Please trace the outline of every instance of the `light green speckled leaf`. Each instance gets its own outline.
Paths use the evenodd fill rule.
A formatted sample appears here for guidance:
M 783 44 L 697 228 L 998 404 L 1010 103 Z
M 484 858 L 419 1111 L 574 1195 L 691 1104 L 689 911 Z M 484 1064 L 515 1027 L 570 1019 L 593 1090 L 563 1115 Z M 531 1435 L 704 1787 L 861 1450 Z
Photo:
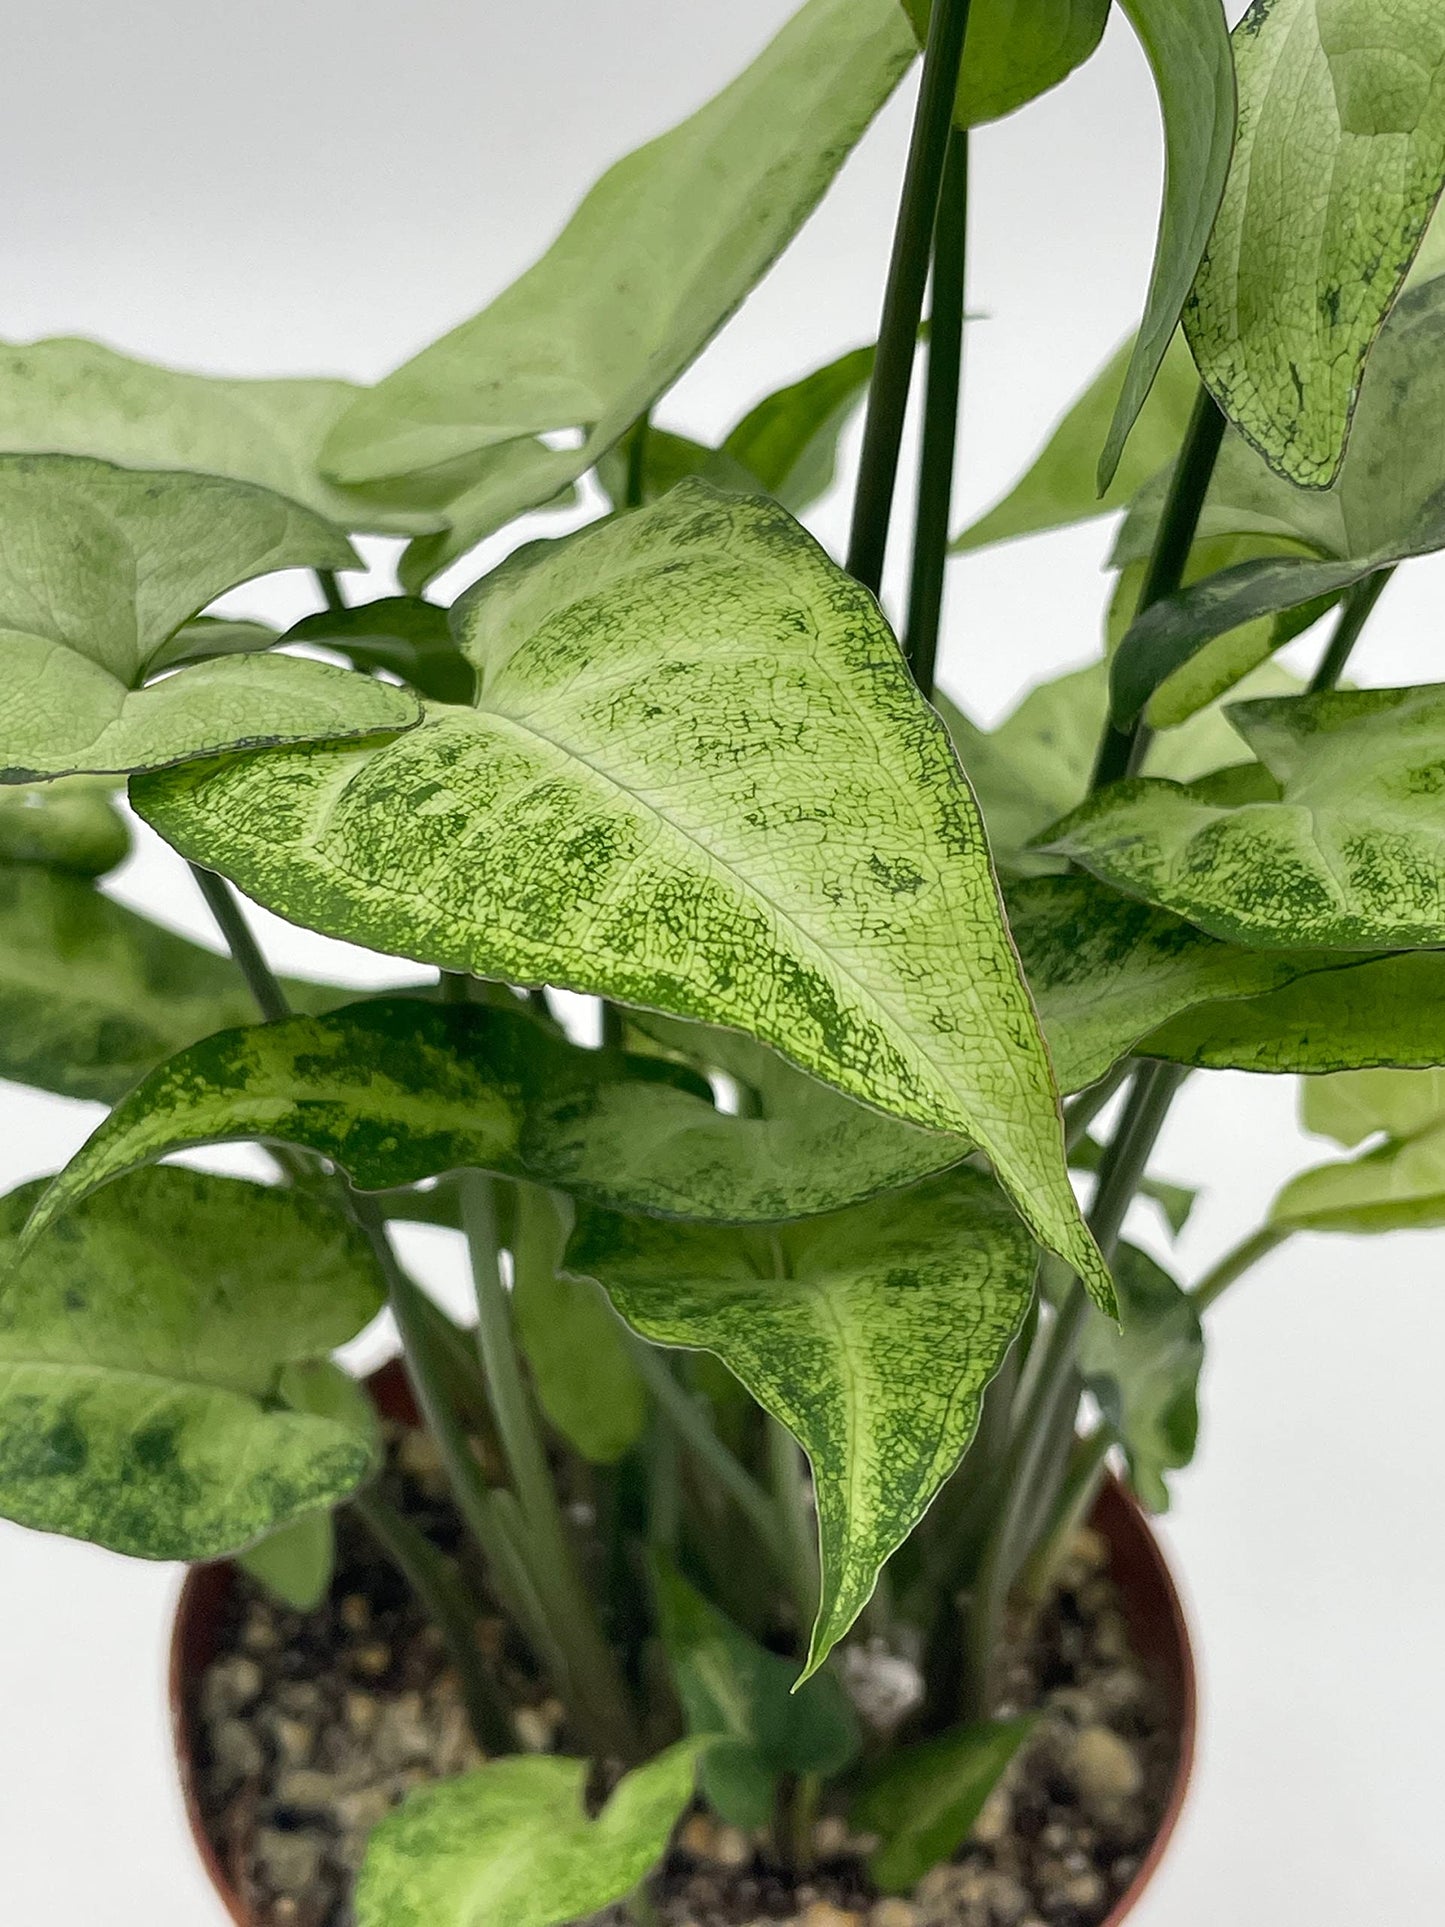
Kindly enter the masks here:
M 1112 885 L 1166 908 L 1224 939 L 1271 948 L 1325 947 L 1361 950 L 1445 944 L 1445 866 L 1441 862 L 1440 771 L 1445 752 L 1445 684 L 1409 688 L 1344 692 L 1235 705 L 1230 717 L 1282 789 L 1281 800 L 1223 807 L 1198 789 L 1148 778 L 1118 783 L 1076 811 L 1049 835 L 1048 849 L 1077 861 Z
M 38 785 L 9 785 L 0 787 L 0 866 L 17 863 L 36 864 L 86 877 L 102 876 L 122 862 L 130 850 L 130 832 L 114 803 L 114 784 L 90 777 L 75 777 Z
M 1186 1292 L 1149 1255 L 1126 1243 L 1119 1248 L 1116 1264 L 1123 1327 L 1092 1313 L 1080 1344 L 1080 1369 L 1103 1414 L 1123 1443 L 1135 1492 L 1152 1512 L 1166 1512 L 1171 1501 L 1165 1474 L 1189 1465 L 1196 1449 L 1199 1423 L 1197 1389 L 1204 1356 L 1204 1339 L 1197 1310 Z
M 372 1834 L 354 1900 L 359 1927 L 554 1927 L 583 1918 L 632 1892 L 659 1861 L 692 1793 L 700 1744 L 690 1739 L 624 1776 L 594 1821 L 583 1807 L 589 1762 L 548 1756 L 513 1756 L 492 1761 L 468 1775 L 415 1790 Z
M 806 1673 L 814 1671 L 868 1603 L 883 1564 L 910 1532 L 960 1458 L 975 1428 L 982 1392 L 1001 1362 L 1031 1298 L 1036 1253 L 999 1192 L 977 1172 L 957 1171 L 908 1191 L 822 1219 L 768 1233 L 661 1224 L 582 1208 L 567 1256 L 568 1268 L 600 1280 L 628 1322 L 653 1342 L 713 1351 L 802 1445 L 812 1464 L 818 1511 L 823 1587 Z
M 255 484 L 307 507 L 344 530 L 410 535 L 442 529 L 446 518 L 440 514 L 387 508 L 324 480 L 318 463 L 321 445 L 337 420 L 364 390 L 337 379 L 243 379 L 214 377 L 137 360 L 91 340 L 57 337 L 29 344 L 0 344 L 0 451 L 91 456 L 127 468 L 186 471 Z
M 369 1428 L 285 1408 L 274 1400 L 283 1367 L 316 1358 L 352 1338 L 380 1307 L 383 1294 L 362 1236 L 333 1210 L 298 1193 L 169 1166 L 137 1174 L 80 1207 L 17 1261 L 16 1238 L 44 1184 L 26 1185 L 0 1203 L 0 1511 L 20 1523 L 151 1559 L 212 1559 L 345 1497 L 369 1474 L 375 1461 Z
M 221 593 L 252 578 L 290 567 L 339 567 L 355 561 L 345 536 L 308 510 L 263 489 L 207 476 L 125 470 L 80 456 L 0 456 L 0 521 L 7 535 L 0 557 L 0 781 L 17 782 L 78 772 L 121 773 L 259 743 L 356 736 L 405 726 L 416 719 L 415 704 L 400 691 L 295 657 L 245 654 L 207 658 L 147 684 L 176 632 Z
M 1305 1171 L 1289 1181 L 1271 1206 L 1270 1222 L 1286 1229 L 1334 1232 L 1378 1232 L 1399 1229 L 1423 1229 L 1445 1225 L 1445 1072 L 1434 1069 L 1418 1071 L 1363 1071 L 1343 1076 L 1308 1080 L 1303 1090 L 1302 1115 L 1305 1127 L 1351 1145 L 1384 1136 L 1359 1156 Z
M 964 129 L 1004 117 L 1055 86 L 1093 54 L 1103 34 L 1111 0 L 971 0 L 954 113 L 955 124 Z M 921 45 L 925 41 L 931 10 L 931 0 L 901 0 Z
M 0 864 L 0 1076 L 66 1096 L 114 1103 L 155 1066 L 197 1039 L 226 1026 L 251 1021 L 255 1008 L 232 962 L 158 925 L 96 890 L 85 878 L 28 864 Z M 349 997 L 342 989 L 287 980 L 287 995 L 299 1009 L 320 1009 Z
M 553 983 L 748 1031 L 849 1094 L 925 1128 L 971 1137 L 986 1151 L 1029 1224 L 1109 1302 L 1107 1279 L 1067 1181 L 1052 1074 L 1002 917 L 976 806 L 937 715 L 920 698 L 877 606 L 777 505 L 685 484 L 656 506 L 517 553 L 463 601 L 457 632 L 480 677 L 477 709 L 436 709 L 421 728 L 390 743 L 284 752 L 188 768 L 133 786 L 137 807 L 178 849 L 234 878 L 252 897 L 295 921 L 381 950 L 517 983 Z
M 1280 473 L 1305 486 L 1327 486 L 1338 470 L 1366 356 L 1407 272 L 1445 180 L 1445 14 L 1434 0 L 1255 0 L 1232 35 L 1239 91 L 1238 139 L 1223 203 L 1184 317 L 1201 373 L 1227 415 Z
M 687 121 L 617 163 L 594 187 L 550 249 L 494 302 L 359 398 L 330 436 L 325 460 L 343 483 L 370 483 L 481 455 L 480 474 L 445 508 L 454 530 L 416 544 L 403 570 L 406 587 L 415 588 L 486 534 L 574 482 L 681 373 L 801 226 L 913 57 L 913 38 L 895 0 L 809 0 L 749 68 Z M 525 439 L 546 431 L 582 429 L 574 447 L 556 450 Z

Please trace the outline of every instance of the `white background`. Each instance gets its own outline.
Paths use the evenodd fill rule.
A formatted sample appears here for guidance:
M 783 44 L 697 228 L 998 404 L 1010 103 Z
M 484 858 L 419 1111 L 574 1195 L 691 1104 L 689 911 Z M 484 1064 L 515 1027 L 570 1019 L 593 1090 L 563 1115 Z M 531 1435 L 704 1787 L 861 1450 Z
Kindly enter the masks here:
M 538 251 L 603 164 L 697 105 L 785 19 L 789 0 L 682 6 L 675 0 L 413 0 L 405 7 L 368 0 L 136 0 L 122 9 L 87 0 L 3 1 L 5 58 L 0 74 L 0 334 L 89 333 L 135 353 L 228 373 L 338 372 L 370 380 L 491 297 Z M 1205 1702 L 1202 1763 L 1183 1833 L 1145 1908 L 1140 1927 L 1303 1922 L 1330 1927 L 1439 1919 L 1442 1686 L 1439 1380 L 1445 1329 L 1437 1244 L 1402 1234 L 1386 1241 L 1299 1239 L 1238 1288 L 1213 1317 L 1203 1448 L 1166 1530 L 1201 1639 Z M 183 1832 L 162 1713 L 162 1656 L 178 1575 L 0 1526 L 0 1917 L 63 1927 L 201 1927 L 220 1920 Z M 959 509 L 973 513 L 1010 481 L 1057 413 L 1136 319 L 1151 249 L 1161 166 L 1156 109 L 1143 57 L 1117 18 L 1100 57 L 1056 94 L 977 138 L 965 418 Z M 873 333 L 908 113 L 902 99 L 887 112 L 797 246 L 663 408 L 663 422 L 701 433 L 722 429 L 758 394 Z M 943 681 L 989 718 L 1031 681 L 1097 651 L 1108 529 L 1101 524 L 956 563 L 951 576 Z M 1321 1154 L 1296 1131 L 1289 1083 L 1211 1075 L 1192 1080 L 1163 1139 L 1159 1168 L 1207 1183 L 1180 1261 L 1195 1273 L 1256 1220 L 1281 1178 Z M 1441 568 L 1422 563 L 1390 588 L 1357 665 L 1369 681 L 1427 680 L 1439 676 Z M 61 1163 L 95 1122 L 97 1110 L 0 1085 L 0 1181 L 7 1185 Z M 200 936 L 207 926 L 174 859 L 148 846 L 120 879 L 119 891 Z M 291 969 L 338 969 L 335 948 L 262 918 L 274 957 Z M 240 599 L 255 612 L 301 613 L 306 584 L 284 579 Z M 817 525 L 836 544 L 843 512 L 833 503 Z

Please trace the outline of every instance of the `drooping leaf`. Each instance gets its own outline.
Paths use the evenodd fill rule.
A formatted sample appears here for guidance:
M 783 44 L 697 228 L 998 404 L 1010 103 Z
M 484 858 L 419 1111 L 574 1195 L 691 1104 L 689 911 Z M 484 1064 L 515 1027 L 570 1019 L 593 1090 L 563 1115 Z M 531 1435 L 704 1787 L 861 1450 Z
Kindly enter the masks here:
M 1232 36 L 1239 89 L 1238 139 L 1222 206 L 1184 315 L 1198 367 L 1225 413 L 1280 473 L 1305 486 L 1327 486 L 1337 473 L 1366 356 L 1400 288 L 1445 181 L 1445 18 L 1435 0 L 1395 0 L 1388 6 L 1358 4 L 1358 0 L 1254 0 Z
M 0 865 L 0 1076 L 70 1097 L 114 1103 L 157 1064 L 209 1032 L 253 1018 L 255 1008 L 232 962 L 158 925 L 106 896 L 80 877 L 32 865 Z M 284 990 L 297 1009 L 321 1009 L 348 996 L 337 988 L 286 979 Z
M 355 1904 L 359 1927 L 554 1927 L 589 1916 L 635 1889 L 664 1854 L 673 1828 L 692 1794 L 699 1743 L 686 1740 L 624 1776 L 594 1821 L 583 1805 L 589 1762 L 550 1756 L 516 1756 L 493 1760 L 465 1776 L 419 1788 L 374 1831 L 357 1885 Z
M 0 865 L 36 864 L 86 877 L 102 876 L 122 862 L 130 850 L 129 830 L 115 807 L 113 784 L 80 776 L 42 785 L 0 787 Z
M 1439 811 L 1440 769 L 1445 750 L 1445 685 L 1343 692 L 1234 705 L 1230 718 L 1282 790 L 1281 800 L 1222 806 L 1198 789 L 1156 779 L 1135 779 L 1112 786 L 1068 817 L 1049 837 L 1048 849 L 1072 858 L 1115 886 L 1168 909 L 1218 936 L 1244 944 L 1283 948 L 1380 949 L 1445 943 L 1445 873 L 1440 864 Z
M 1343 1076 L 1309 1080 L 1304 1087 L 1302 1110 L 1306 1128 L 1329 1135 L 1350 1146 L 1383 1134 L 1383 1140 L 1353 1159 L 1333 1162 L 1301 1173 L 1286 1184 L 1271 1206 L 1270 1222 L 1284 1229 L 1356 1233 L 1435 1228 L 1445 1223 L 1445 1072 L 1436 1069 L 1416 1071 L 1363 1071 Z
M 1107 22 L 1110 0 L 971 0 L 954 114 L 955 124 L 964 129 L 1004 117 L 1058 84 L 1095 52 Z M 921 45 L 925 42 L 931 10 L 931 0 L 901 0 Z
M 61 337 L 28 344 L 0 344 L 0 451 L 88 456 L 131 469 L 193 472 L 253 484 L 305 506 L 343 530 L 414 535 L 444 528 L 445 516 L 432 512 L 388 507 L 322 479 L 318 453 L 333 425 L 364 390 L 336 379 L 226 379 L 182 371 L 135 359 L 92 341 Z
M 714 1351 L 801 1444 L 813 1465 L 822 1559 L 822 1595 L 805 1677 L 813 1673 L 868 1601 L 883 1563 L 907 1536 L 961 1456 L 975 1428 L 982 1391 L 1002 1361 L 1031 1297 L 1035 1252 L 999 1193 L 980 1174 L 959 1170 L 909 1191 L 818 1220 L 768 1232 L 670 1225 L 580 1208 L 567 1268 L 600 1280 L 627 1321 L 653 1342 Z
M 81 1206 L 17 1260 L 16 1239 L 44 1183 L 26 1185 L 0 1203 L 0 1513 L 19 1522 L 151 1559 L 209 1559 L 232 1551 L 346 1496 L 374 1467 L 372 1435 L 354 1424 L 288 1409 L 276 1402 L 278 1376 L 286 1365 L 315 1358 L 352 1338 L 380 1307 L 381 1291 L 365 1241 L 336 1212 L 298 1193 L 172 1167 L 139 1173 Z
M 414 589 L 484 535 L 576 480 L 676 379 L 801 226 L 913 57 L 912 36 L 895 0 L 809 0 L 745 72 L 687 121 L 620 161 L 596 184 L 550 249 L 493 303 L 359 398 L 330 436 L 325 459 L 342 482 L 371 483 L 480 455 L 479 474 L 447 508 L 453 531 L 416 544 L 402 574 Z M 582 428 L 576 447 L 557 450 L 526 439 L 547 431 Z
M 346 538 L 308 511 L 256 487 L 198 475 L 128 471 L 78 456 L 0 456 L 0 517 L 7 535 L 0 561 L 0 781 L 17 782 L 77 772 L 120 773 L 257 743 L 354 736 L 408 726 L 416 708 L 401 692 L 316 663 L 283 656 L 245 654 L 202 661 L 145 684 L 173 634 L 209 602 L 236 584 L 289 566 L 343 566 L 354 559 Z
M 966 552 L 998 542 L 1069 526 L 1124 507 L 1152 477 L 1172 467 L 1180 448 L 1198 390 L 1198 375 L 1182 336 L 1173 335 L 1105 490 L 1098 488 L 1099 460 L 1133 359 L 1134 337 L 1125 342 L 1058 422 L 1028 470 L 1001 500 L 959 533 L 952 545 L 954 552 Z
M 854 1829 L 878 1836 L 880 1843 L 869 1859 L 869 1873 L 883 1892 L 907 1893 L 931 1868 L 952 1857 L 968 1835 L 984 1805 L 1036 1723 L 1031 1717 L 978 1723 L 952 1729 L 931 1740 L 897 1749 L 871 1770 L 853 1804 L 849 1817 Z
M 335 1531 L 330 1513 L 320 1512 L 299 1519 L 270 1534 L 240 1554 L 236 1562 L 282 1606 L 301 1612 L 312 1612 L 328 1592 L 335 1565 Z
M 1104 1416 L 1123 1443 L 1135 1492 L 1153 1512 L 1167 1511 L 1171 1499 L 1164 1475 L 1189 1464 L 1196 1449 L 1199 1420 L 1197 1391 L 1205 1344 L 1198 1314 L 1188 1294 L 1151 1258 L 1128 1243 L 1120 1248 L 1116 1263 L 1122 1326 L 1092 1313 L 1080 1343 L 1080 1369 Z
M 825 1669 L 795 1692 L 796 1664 L 761 1647 L 661 1560 L 653 1573 L 661 1636 L 690 1733 L 713 1738 L 698 1771 L 700 1791 L 726 1822 L 751 1830 L 766 1826 L 772 1818 L 778 1778 L 784 1774 L 833 1776 L 849 1764 L 859 1748 L 857 1720 L 835 1675 Z
M 467 597 L 458 634 L 479 675 L 478 708 L 440 710 L 395 742 L 228 759 L 133 785 L 136 807 L 178 849 L 234 878 L 256 900 L 315 929 L 454 969 L 521 983 L 549 982 L 748 1031 L 847 1093 L 921 1126 L 971 1137 L 987 1152 L 1026 1220 L 1107 1302 L 1110 1288 L 1067 1181 L 1052 1077 L 1002 918 L 976 807 L 939 720 L 918 694 L 878 608 L 777 505 L 687 484 L 653 507 L 517 553 Z
M 1159 232 L 1146 307 L 1099 464 L 1098 483 L 1101 492 L 1112 482 L 1126 440 L 1152 386 L 1173 337 L 1220 206 L 1229 172 L 1235 132 L 1236 98 L 1233 55 L 1220 0 L 1119 0 L 1149 59 L 1160 98 L 1165 140 L 1165 181 Z
M 564 1275 L 560 1266 L 570 1223 L 555 1196 L 532 1184 L 519 1187 L 512 1243 L 513 1265 L 512 1313 L 538 1401 L 550 1422 L 590 1463 L 611 1464 L 638 1440 L 647 1423 L 649 1400 L 629 1352 L 625 1331 L 594 1281 Z
M 475 673 L 452 637 L 446 610 L 419 597 L 400 596 L 381 598 L 340 611 L 322 611 L 302 619 L 287 632 L 282 641 L 312 643 L 340 652 L 358 669 L 390 671 L 430 699 L 440 703 L 468 704 L 475 695 Z

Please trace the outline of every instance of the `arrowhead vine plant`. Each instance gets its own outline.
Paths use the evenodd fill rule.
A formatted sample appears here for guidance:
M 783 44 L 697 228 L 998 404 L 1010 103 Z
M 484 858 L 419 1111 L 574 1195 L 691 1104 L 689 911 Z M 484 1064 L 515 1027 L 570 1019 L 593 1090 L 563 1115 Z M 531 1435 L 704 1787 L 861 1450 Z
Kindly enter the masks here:
M 1427 233 L 1445 173 L 1445 0 L 1255 0 L 1230 36 L 1219 0 L 1118 0 L 1156 78 L 1168 157 L 1156 257 L 1138 332 L 1074 404 L 1012 493 L 967 530 L 953 528 L 971 127 L 1026 106 L 1095 50 L 1107 0 L 808 0 L 770 46 L 693 117 L 611 168 L 538 261 L 488 307 L 375 385 L 186 375 L 69 338 L 0 351 L 0 1072 L 113 1109 L 64 1171 L 0 1205 L 0 1512 L 148 1560 L 240 1559 L 291 1596 L 323 1586 L 331 1512 L 349 1507 L 396 1560 L 449 1641 L 485 1764 L 413 1794 L 377 1829 L 356 1889 L 361 1927 L 547 1927 L 620 1902 L 650 1921 L 647 1881 L 691 1801 L 765 1836 L 784 1868 L 820 1810 L 869 1820 L 878 1888 L 900 1892 L 957 1849 L 1027 1726 L 1002 1717 L 998 1656 L 1115 1462 L 1154 1509 L 1194 1447 L 1203 1314 L 1248 1266 L 1294 1233 L 1445 1222 L 1445 687 L 1370 687 L 1367 622 L 1394 569 L 1445 546 L 1445 249 Z M 784 248 L 921 51 L 921 77 L 877 339 L 758 401 L 716 447 L 665 428 L 668 391 Z M 1121 1239 L 1136 1194 L 1181 1200 L 1147 1171 L 1156 1136 L 1185 1077 L 1217 1068 L 1306 1075 L 1305 1122 L 1358 1152 L 1293 1179 L 1260 1229 L 1191 1290 Z M 1122 509 L 1105 648 L 987 732 L 933 682 L 948 555 Z M 387 1304 L 469 1548 L 455 1565 L 382 1498 L 372 1408 L 331 1358 Z M 230 957 L 153 925 L 103 887 L 128 847 L 118 789 L 191 868 Z M 415 987 L 370 997 L 274 974 L 241 903 L 417 966 Z M 560 1754 L 525 1754 L 475 1626 L 484 1606 L 503 1612 L 564 1710 Z M 446 1224 L 469 1246 L 476 1313 L 453 1322 L 401 1261 L 394 1224 Z M 919 1703 L 886 1734 L 858 1717 L 843 1661 L 860 1632 L 916 1669 Z M 314 570 L 320 608 L 286 634 L 214 613 L 218 597 L 277 569 Z M 517 517 L 585 500 L 585 526 L 520 545 L 444 608 L 429 587 Z M 174 1154 L 238 1141 L 266 1147 L 270 1182 L 208 1174 Z M 852 492 L 847 553 L 828 555 L 799 519 L 834 485 Z M 922 423 L 913 527 L 893 512 L 909 401 Z M 401 537 L 398 590 L 361 569 L 355 534 Z M 889 540 L 912 551 L 898 627 L 877 600 Z M 562 1027 L 556 989 L 601 1000 L 600 1045 Z M 1271 659 L 1309 630 L 1307 684 Z M 926 1775 L 954 1790 L 919 1821 Z M 629 1504 L 576 1506 L 586 1481 Z

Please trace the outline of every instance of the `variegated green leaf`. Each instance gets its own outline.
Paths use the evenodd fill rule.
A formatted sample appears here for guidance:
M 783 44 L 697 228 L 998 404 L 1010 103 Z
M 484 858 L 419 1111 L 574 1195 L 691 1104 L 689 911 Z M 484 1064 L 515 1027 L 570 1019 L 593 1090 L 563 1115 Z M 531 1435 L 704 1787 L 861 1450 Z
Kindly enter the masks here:
M 568 1267 L 600 1281 L 627 1320 L 653 1342 L 714 1351 L 807 1451 L 814 1473 L 822 1562 L 822 1593 L 805 1678 L 847 1631 L 873 1592 L 880 1568 L 917 1522 L 963 1453 L 976 1425 L 982 1392 L 1001 1362 L 1031 1299 L 1035 1251 L 999 1193 L 978 1173 L 958 1171 L 908 1191 L 829 1217 L 767 1233 L 663 1224 L 581 1208 L 567 1256 Z
M 1092 55 L 1103 35 L 1111 0 L 971 0 L 954 113 L 955 124 L 964 129 L 1002 118 L 1055 86 Z M 921 45 L 926 38 L 932 0 L 901 0 Z
M 76 772 L 121 773 L 258 743 L 355 736 L 404 727 L 417 717 L 413 700 L 396 689 L 295 657 L 247 654 L 209 658 L 147 683 L 175 633 L 213 599 L 240 582 L 293 566 L 336 567 L 355 560 L 345 536 L 309 511 L 257 487 L 198 475 L 124 470 L 78 456 L 0 456 L 0 520 L 6 531 L 0 579 L 0 781 L 19 782 Z
M 1002 917 L 976 806 L 938 719 L 918 694 L 876 605 L 777 505 L 686 483 L 658 505 L 519 552 L 468 595 L 458 633 L 480 676 L 477 708 L 435 710 L 421 728 L 389 743 L 287 751 L 180 770 L 133 786 L 137 807 L 178 849 L 234 878 L 257 901 L 313 928 L 446 967 L 522 983 L 549 982 L 748 1031 L 849 1094 L 923 1127 L 970 1137 L 984 1148 L 1029 1225 L 1109 1302 L 1108 1280 L 1067 1181 L 1052 1074 Z
M 86 877 L 103 875 L 124 861 L 131 845 L 128 828 L 114 804 L 114 784 L 88 777 L 76 777 L 45 784 L 0 786 L 0 865 L 19 863 L 36 864 Z
M 487 533 L 576 481 L 679 375 L 797 231 L 913 57 L 913 38 L 895 0 L 809 0 L 748 69 L 686 122 L 620 161 L 596 184 L 551 248 L 494 302 L 359 398 L 330 436 L 325 460 L 343 483 L 372 483 L 477 457 L 478 474 L 446 508 L 453 531 L 415 544 L 402 573 L 414 589 Z M 576 447 L 557 449 L 529 440 L 542 432 L 581 428 Z
M 1198 367 L 1227 415 L 1280 473 L 1305 486 L 1327 486 L 1338 470 L 1366 357 L 1404 279 L 1445 180 L 1445 15 L 1435 0 L 1254 0 L 1232 36 L 1239 89 L 1238 139 L 1223 203 L 1184 315 Z
M 1445 944 L 1445 870 L 1440 863 L 1439 794 L 1445 749 L 1445 686 L 1342 692 L 1237 705 L 1229 712 L 1241 734 L 1282 788 L 1280 799 L 1230 806 L 1215 802 L 1203 788 L 1140 778 L 1115 785 L 1076 811 L 1050 834 L 1047 848 L 1077 861 L 1111 884 L 1153 902 L 1228 940 L 1267 947 L 1369 949 Z
M 355 1905 L 359 1927 L 554 1927 L 586 1917 L 634 1891 L 660 1859 L 693 1790 L 699 1742 L 685 1741 L 624 1776 L 594 1820 L 583 1805 L 590 1763 L 551 1756 L 515 1756 L 494 1760 L 465 1776 L 418 1789 L 374 1831 L 357 1885 Z
M 446 518 L 434 512 L 390 509 L 323 480 L 318 455 L 328 432 L 362 391 L 356 384 L 334 379 L 227 379 L 183 371 L 136 359 L 87 339 L 59 338 L 27 344 L 0 344 L 0 451 L 88 456 L 133 469 L 188 471 L 257 485 L 304 506 L 344 530 L 411 535 L 442 529 Z
M 1432 1228 L 1445 1224 L 1445 1071 L 1364 1071 L 1305 1083 L 1302 1118 L 1307 1128 L 1327 1134 L 1348 1145 L 1383 1136 L 1354 1159 L 1334 1162 L 1301 1173 L 1286 1184 L 1271 1207 L 1270 1222 L 1281 1229 L 1355 1233 Z
M 0 1206 L 0 1513 L 21 1523 L 152 1559 L 209 1559 L 235 1550 L 346 1495 L 373 1470 L 374 1443 L 367 1425 L 287 1408 L 276 1399 L 284 1367 L 316 1358 L 353 1337 L 381 1306 L 381 1290 L 366 1242 L 334 1210 L 297 1193 L 175 1167 L 139 1173 L 80 1207 L 17 1261 L 17 1236 L 43 1184 L 23 1186 Z
M 1171 1501 L 1165 1474 L 1189 1465 L 1196 1450 L 1199 1421 L 1197 1389 L 1204 1356 L 1204 1340 L 1198 1312 L 1187 1293 L 1154 1260 L 1136 1247 L 1126 1244 L 1120 1247 L 1115 1266 L 1121 1304 L 1121 1326 L 1092 1313 L 1080 1345 L 1080 1369 L 1104 1416 L 1124 1445 L 1132 1485 L 1143 1503 L 1156 1513 L 1167 1510 Z

